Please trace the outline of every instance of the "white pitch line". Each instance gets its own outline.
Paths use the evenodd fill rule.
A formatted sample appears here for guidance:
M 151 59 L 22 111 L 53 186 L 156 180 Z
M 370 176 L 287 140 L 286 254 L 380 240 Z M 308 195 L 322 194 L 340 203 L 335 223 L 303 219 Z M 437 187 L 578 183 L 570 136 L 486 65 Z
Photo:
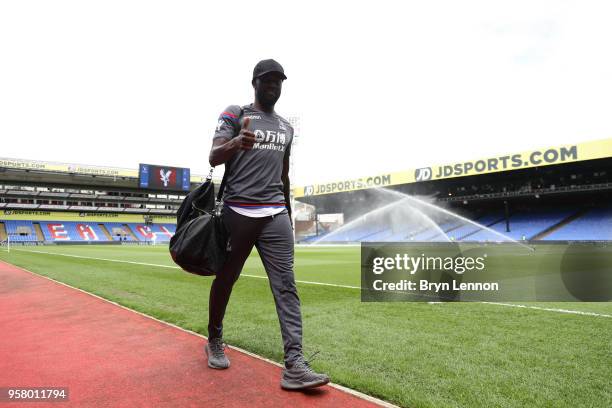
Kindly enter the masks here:
M 13 250 L 31 253 L 37 253 L 60 256 L 101 261 L 121 263 L 131 264 L 145 266 L 150 266 L 164 268 L 181 270 L 181 268 L 177 266 L 171 265 L 156 264 L 132 261 L 102 258 L 59 253 L 35 250 L 15 249 Z M 343 288 L 354 289 L 362 289 L 358 286 L 345 285 L 328 283 L 309 281 L 297 280 L 294 282 L 299 283 L 326 286 Z M 268 279 L 267 276 L 254 275 L 248 274 L 240 274 L 242 276 L 261 279 Z
M 479 303 L 502 306 L 521 308 L 551 312 L 589 316 L 612 318 L 612 315 L 590 312 L 553 308 L 548 308 L 536 306 L 522 305 L 509 303 L 495 302 L 488 302 L 484 301 Z M 149 266 L 173 269 L 182 269 L 177 266 L 156 264 L 132 261 L 103 258 L 57 253 L 45 251 L 36 251 L 21 249 L 13 249 L 19 251 L 33 253 L 37 253 L 60 256 L 110 262 L 123 263 L 145 266 Z M 358 286 L 345 285 L 319 282 L 299 280 L 295 280 L 296 283 L 334 287 L 360 290 L 362 288 Z M 246 274 L 241 274 L 241 276 L 260 279 L 268 279 L 267 276 L 263 276 Z
M 14 248 L 13 251 L 19 251 L 31 253 L 38 253 L 52 255 L 84 259 L 105 261 L 110 262 L 124 263 L 145 266 L 151 266 L 165 268 L 176 269 L 180 269 L 179 267 L 171 265 L 154 264 L 141 262 L 122 260 L 102 258 L 67 254 L 58 253 L 45 251 L 35 250 L 18 249 Z
M 361 244 L 295 244 L 295 247 L 306 248 L 310 248 L 314 249 L 319 248 L 328 248 L 349 247 L 361 247 Z
M 603 314 L 592 312 L 577 311 L 573 310 L 552 308 L 546 308 L 537 306 L 533 306 L 516 304 L 496 302 L 490 302 L 484 301 L 479 303 L 495 305 L 512 307 L 521 308 L 532 309 L 536 310 L 549 311 L 560 313 L 573 314 L 591 316 L 603 317 L 608 318 L 612 318 L 612 315 Z
M 64 286 L 81 292 L 129 311 L 171 327 L 207 340 L 208 342 L 208 337 L 196 332 L 181 327 L 136 310 L 132 309 L 113 301 L 86 291 L 77 287 L 72 286 L 68 284 L 43 275 L 32 272 L 26 269 L 9 263 L 10 265 L 40 278 L 43 278 Z M 356 390 L 331 382 L 326 385 L 331 387 L 386 408 L 399 408 L 398 406 Z M 236 346 L 226 345 L 226 346 L 239 352 L 281 368 L 284 368 L 284 365 L 259 355 Z M 27 252 L 37 252 L 46 253 L 42 251 L 34 251 L 20 250 Z M 5 261 L 0 261 L 6 263 Z

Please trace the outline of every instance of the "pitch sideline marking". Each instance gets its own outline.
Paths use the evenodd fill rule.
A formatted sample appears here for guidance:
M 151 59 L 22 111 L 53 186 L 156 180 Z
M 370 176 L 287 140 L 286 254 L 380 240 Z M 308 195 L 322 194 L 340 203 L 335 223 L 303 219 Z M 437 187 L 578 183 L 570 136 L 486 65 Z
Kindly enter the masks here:
M 573 314 L 592 316 L 612 318 L 612 315 L 603 314 L 592 312 L 578 311 L 565 309 L 549 308 L 516 304 L 497 302 L 491 302 L 483 301 L 479 303 L 495 305 L 512 307 L 533 309 L 545 311 L 551 311 L 560 313 Z
M 58 253 L 43 251 L 36 251 L 20 249 L 15 249 L 15 250 L 24 252 L 45 254 L 77 258 L 110 262 L 123 263 L 145 266 L 150 266 L 171 269 L 176 269 L 181 270 L 181 268 L 177 266 L 147 263 L 141 262 L 102 258 Z M 299 283 L 337 287 L 353 289 L 361 289 L 360 287 L 356 286 L 326 283 L 310 281 L 296 280 L 295 282 Z M 268 279 L 267 276 L 263 276 L 246 274 L 242 274 L 239 276 L 244 276 L 252 278 L 264 279 Z
M 612 318 L 612 315 L 590 312 L 562 309 L 523 305 L 510 303 L 494 302 L 488 302 L 484 301 L 479 303 L 492 305 L 512 307 L 544 311 L 587 316 L 591 316 L 608 318 Z M 121 260 L 102 258 L 84 256 L 69 254 L 56 253 L 45 251 L 36 251 L 21 249 L 14 249 L 17 251 L 61 256 L 110 262 L 124 263 L 145 266 L 149 266 L 173 269 L 182 269 L 177 266 L 156 264 L 132 261 Z M 295 280 L 296 283 L 335 287 L 353 289 L 362 289 L 358 286 L 345 285 L 310 281 L 299 280 Z M 267 276 L 262 276 L 246 274 L 241 274 L 241 276 L 260 279 L 268 279 Z
M 174 324 L 159 319 L 155 317 L 127 307 L 116 302 L 86 291 L 77 287 L 72 286 L 68 284 L 40 274 L 33 272 L 21 267 L 2 260 L 0 262 L 4 263 L 40 278 L 44 278 L 56 283 L 81 292 L 129 311 L 182 331 L 199 337 L 208 340 L 206 336 L 188 329 L 183 328 Z M 341 385 L 330 382 L 327 385 L 357 397 L 387 408 L 400 408 L 388 402 Z M 226 345 L 229 348 L 284 369 L 284 365 L 236 346 Z M 20 250 L 26 252 L 32 252 L 47 253 L 49 252 Z M 150 264 L 154 266 L 159 266 L 161 265 Z M 69 256 L 71 255 L 57 254 L 60 255 Z M 114 260 L 118 262 L 124 261 Z

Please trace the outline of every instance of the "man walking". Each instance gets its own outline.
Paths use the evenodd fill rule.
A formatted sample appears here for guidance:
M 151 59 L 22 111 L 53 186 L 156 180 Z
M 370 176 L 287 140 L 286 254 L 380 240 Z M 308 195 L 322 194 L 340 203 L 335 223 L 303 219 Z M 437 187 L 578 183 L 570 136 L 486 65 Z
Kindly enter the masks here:
M 257 248 L 268 276 L 280 324 L 285 356 L 281 387 L 294 390 L 318 387 L 329 382 L 328 376 L 314 372 L 302 355 L 302 325 L 300 305 L 293 273 L 294 249 L 290 201 L 289 160 L 293 129 L 288 121 L 276 114 L 274 107 L 281 94 L 282 82 L 287 78 L 281 65 L 270 59 L 261 61 L 254 67 L 252 83 L 255 93 L 254 103 L 242 107 L 233 105 L 227 108 L 220 116 L 214 137 L 209 159 L 212 166 L 224 163 L 227 174 L 224 195 L 223 221 L 229 232 L 229 252 L 225 265 L 217 274 L 210 291 L 208 332 L 209 342 L 206 347 L 209 367 L 220 369 L 228 368 L 230 363 L 224 352 L 222 337 L 222 322 L 232 289 L 253 246 Z

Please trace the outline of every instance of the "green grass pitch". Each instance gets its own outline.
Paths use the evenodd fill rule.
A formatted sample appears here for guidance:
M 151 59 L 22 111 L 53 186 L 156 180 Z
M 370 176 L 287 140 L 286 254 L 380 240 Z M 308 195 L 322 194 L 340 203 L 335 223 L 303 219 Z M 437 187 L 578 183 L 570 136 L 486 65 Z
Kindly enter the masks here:
M 321 350 L 314 367 L 330 374 L 333 381 L 402 406 L 414 407 L 612 407 L 612 317 L 581 315 L 480 303 L 361 303 L 359 290 L 360 276 L 359 247 L 297 247 L 295 267 L 304 320 L 304 342 L 306 355 Z M 13 247 L 10 253 L 0 252 L 0 259 L 93 293 L 163 320 L 206 335 L 208 293 L 212 279 L 188 274 L 174 267 L 165 246 L 46 246 L 42 247 Z M 232 295 L 225 320 L 225 342 L 280 362 L 282 358 L 282 342 L 273 302 L 261 263 L 255 251 L 249 259 Z M 566 309 L 612 315 L 612 303 L 532 303 L 538 307 Z M 344 287 L 316 285 L 317 281 Z

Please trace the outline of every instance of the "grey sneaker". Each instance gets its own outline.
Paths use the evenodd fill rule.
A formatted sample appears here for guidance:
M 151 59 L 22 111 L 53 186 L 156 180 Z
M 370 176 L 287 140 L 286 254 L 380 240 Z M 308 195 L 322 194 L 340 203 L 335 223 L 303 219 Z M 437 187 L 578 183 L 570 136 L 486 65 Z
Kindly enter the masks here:
M 229 368 L 230 364 L 229 360 L 226 356 L 224 351 L 225 345 L 221 338 L 214 338 L 209 340 L 205 347 L 205 351 L 208 357 L 208 367 L 216 369 L 225 369 Z
M 281 388 L 288 390 L 303 390 L 318 387 L 326 384 L 330 382 L 330 378 L 325 374 L 321 374 L 314 372 L 310 366 L 310 363 L 302 357 L 299 357 L 293 365 L 289 368 L 285 368 L 283 371 L 281 381 Z

